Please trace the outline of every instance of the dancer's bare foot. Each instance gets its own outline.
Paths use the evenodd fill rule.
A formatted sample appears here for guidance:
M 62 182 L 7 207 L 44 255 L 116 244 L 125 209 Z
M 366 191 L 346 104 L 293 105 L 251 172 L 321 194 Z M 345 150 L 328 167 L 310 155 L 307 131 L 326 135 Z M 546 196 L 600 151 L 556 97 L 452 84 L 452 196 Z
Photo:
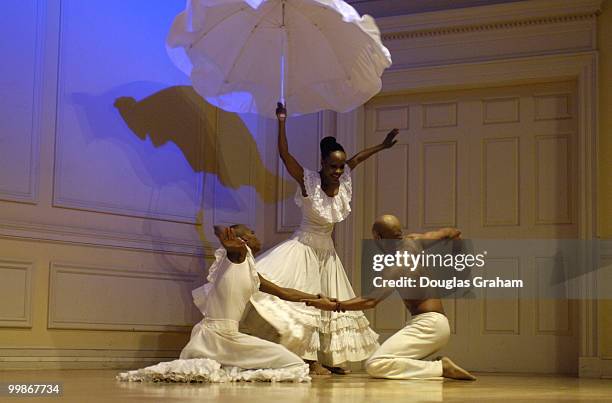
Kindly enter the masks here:
M 466 370 L 460 367 L 447 357 L 439 357 L 442 363 L 443 369 L 443 377 L 452 379 L 463 380 L 468 380 L 473 381 L 477 378 L 471 374 Z
M 341 367 L 335 367 L 331 366 L 323 365 L 324 368 L 328 369 L 331 373 L 339 375 L 346 375 L 352 372 L 351 371 L 351 370 L 347 368 Z
M 318 362 L 316 361 L 311 361 L 313 362 L 308 362 L 309 366 L 309 371 L 310 375 L 331 375 L 331 372 L 323 366 Z

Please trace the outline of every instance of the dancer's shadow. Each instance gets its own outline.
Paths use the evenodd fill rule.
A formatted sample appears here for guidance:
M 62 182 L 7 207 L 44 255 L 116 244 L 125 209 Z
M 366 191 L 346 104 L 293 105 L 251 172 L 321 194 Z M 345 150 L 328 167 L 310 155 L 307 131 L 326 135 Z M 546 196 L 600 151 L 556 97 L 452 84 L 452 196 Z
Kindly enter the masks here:
M 175 86 L 160 88 L 160 84 L 149 82 L 134 82 L 98 95 L 75 93 L 71 97 L 78 112 L 77 116 L 84 137 L 102 138 L 108 141 L 122 143 L 121 147 L 127 149 L 136 175 L 144 168 L 148 174 L 140 176 L 143 183 L 156 187 L 181 182 L 184 178 L 183 170 L 173 169 L 163 155 L 152 155 L 149 148 L 141 144 L 150 141 L 153 147 L 157 148 L 171 144 L 179 149 L 193 172 L 213 175 L 221 186 L 216 191 L 221 192 L 225 207 L 232 210 L 242 207 L 233 198 L 233 191 L 245 186 L 253 186 L 260 199 L 267 203 L 275 203 L 292 195 L 288 194 L 278 194 L 270 184 L 277 182 L 276 174 L 266 167 L 252 134 L 240 116 L 215 109 L 198 95 L 191 86 Z M 253 171 L 261 173 L 260 180 L 251 183 L 251 175 Z M 224 128 L 231 128 L 231 133 L 221 132 L 217 125 L 221 120 Z M 135 136 L 131 138 L 122 134 L 125 130 L 125 124 Z M 251 158 L 250 170 L 245 170 L 242 166 Z M 209 209 L 211 200 L 204 200 L 204 206 Z M 138 99 L 138 94 L 151 94 Z M 283 185 L 283 190 L 292 187 Z
M 194 172 L 200 172 L 217 173 L 217 162 L 215 152 L 206 155 L 206 159 L 202 153 L 215 146 L 214 131 L 214 124 L 206 114 L 206 106 L 203 100 L 192 88 L 187 86 L 173 86 L 154 93 L 139 101 L 130 96 L 119 96 L 114 102 L 114 106 L 130 130 L 143 141 L 149 138 L 155 147 L 160 147 L 171 141 L 179 147 Z
M 177 86 L 165 87 L 159 83 L 141 81 L 119 86 L 101 94 L 73 93 L 71 97 L 81 129 L 81 136 L 87 144 L 101 140 L 116 144 L 115 149 L 123 153 L 141 182 L 154 190 L 175 185 L 186 188 L 184 194 L 189 195 L 198 210 L 197 232 L 204 247 L 209 248 L 217 244 L 215 237 L 210 240 L 212 223 L 200 221 L 216 207 L 221 207 L 225 212 L 236 213 L 250 207 L 240 198 L 243 187 L 252 187 L 264 203 L 271 205 L 292 196 L 293 183 L 289 182 L 277 187 L 278 179 L 275 173 L 275 166 L 266 167 L 255 140 L 249 129 L 256 117 L 250 116 L 243 121 L 239 115 L 218 110 L 198 95 L 191 86 Z M 192 180 L 201 180 L 204 188 L 204 199 L 200 201 L 193 189 Z M 161 236 L 162 230 L 153 231 L 154 223 L 150 223 L 144 232 L 154 236 Z M 269 141 L 276 141 L 276 134 L 258 132 L 255 138 L 259 139 L 268 136 Z M 144 206 L 145 214 L 155 213 L 156 202 L 152 198 L 149 206 Z M 177 153 L 152 151 L 161 147 L 177 149 Z M 204 174 L 202 178 L 194 178 L 191 172 Z M 252 181 L 253 172 L 258 172 L 258 180 Z M 285 193 L 277 192 L 276 188 L 285 189 Z M 181 167 L 182 157 L 186 163 Z
M 121 96 L 116 99 L 114 105 L 126 124 L 135 135 L 142 140 L 149 138 L 156 148 L 170 142 L 174 143 L 181 151 L 194 172 L 202 172 L 216 175 L 219 182 L 227 190 L 231 189 L 235 190 L 243 186 L 254 186 L 255 190 L 262 200 L 267 203 L 276 202 L 284 196 L 266 190 L 265 183 L 274 183 L 276 176 L 265 165 L 257 149 L 257 145 L 248 128 L 238 115 L 221 111 L 215 112 L 214 107 L 208 104 L 189 86 L 175 86 L 166 88 L 138 101 L 132 97 Z M 254 183 L 249 183 L 249 175 L 244 175 L 244 169 L 240 170 L 235 164 L 247 162 L 251 158 L 251 168 L 263 173 L 263 179 Z M 216 113 L 223 114 L 224 126 L 234 128 L 231 133 L 223 133 L 223 136 L 232 136 L 227 147 L 228 139 L 221 139 Z

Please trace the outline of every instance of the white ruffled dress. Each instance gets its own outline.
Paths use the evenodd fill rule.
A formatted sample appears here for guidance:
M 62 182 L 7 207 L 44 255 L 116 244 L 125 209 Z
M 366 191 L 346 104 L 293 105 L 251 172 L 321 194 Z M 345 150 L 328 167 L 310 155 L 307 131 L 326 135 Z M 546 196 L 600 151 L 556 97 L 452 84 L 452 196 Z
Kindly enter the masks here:
M 347 165 L 340 181 L 339 193 L 334 197 L 330 197 L 322 190 L 319 172 L 304 170 L 304 181 L 307 197 L 298 189 L 295 199 L 296 204 L 301 207 L 303 215 L 301 225 L 291 238 L 268 251 L 257 259 L 256 269 L 267 279 L 283 287 L 288 287 L 314 294 L 319 293 L 342 300 L 354 298 L 354 293 L 341 262 L 335 250 L 331 236 L 335 223 L 343 221 L 351 211 L 352 186 L 350 169 Z M 257 292 L 250 299 L 258 314 L 275 328 L 280 336 L 280 343 L 306 360 L 318 360 L 327 365 L 337 365 L 350 361 L 360 361 L 366 359 L 379 347 L 378 336 L 369 326 L 369 322 L 361 311 L 352 311 L 341 313 L 323 311 L 307 306 L 303 303 L 285 301 L 268 294 Z M 249 324 L 251 332 L 265 337 L 264 333 L 258 333 L 258 329 Z M 245 322 L 256 323 L 257 319 L 246 318 Z
M 251 296 L 259 290 L 260 283 L 250 249 L 243 264 L 235 264 L 227 260 L 225 249 L 218 249 L 215 254 L 216 260 L 209 270 L 208 283 L 193 291 L 194 302 L 204 315 L 204 319 L 193 327 L 190 340 L 180 354 L 180 359 L 151 366 L 141 369 L 118 374 L 117 379 L 124 381 L 210 382 L 257 381 L 287 381 L 300 382 L 309 381 L 309 369 L 302 359 L 282 346 L 238 331 L 238 323 Z

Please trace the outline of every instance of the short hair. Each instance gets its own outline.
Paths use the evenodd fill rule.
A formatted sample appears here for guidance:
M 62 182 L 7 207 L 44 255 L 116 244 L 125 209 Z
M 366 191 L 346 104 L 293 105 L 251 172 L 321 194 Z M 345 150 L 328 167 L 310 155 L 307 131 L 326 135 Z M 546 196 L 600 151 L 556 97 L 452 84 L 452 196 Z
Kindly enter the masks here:
M 320 147 L 322 159 L 327 158 L 330 154 L 334 152 L 339 151 L 345 152 L 343 146 L 337 142 L 335 138 L 331 136 L 327 136 L 320 141 Z

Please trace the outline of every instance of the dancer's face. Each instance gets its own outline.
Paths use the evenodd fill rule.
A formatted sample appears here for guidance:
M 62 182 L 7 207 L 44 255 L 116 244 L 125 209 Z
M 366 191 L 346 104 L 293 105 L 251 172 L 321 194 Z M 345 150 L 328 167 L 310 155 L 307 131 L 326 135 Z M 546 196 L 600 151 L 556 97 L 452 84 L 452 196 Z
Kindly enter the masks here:
M 245 226 L 245 230 L 240 234 L 240 238 L 244 240 L 254 255 L 260 251 L 262 246 L 260 241 L 257 237 L 254 231 L 249 228 Z
M 346 154 L 342 151 L 334 151 L 322 160 L 322 175 L 325 181 L 325 182 L 335 184 L 339 183 L 340 177 L 343 174 L 346 161 Z

